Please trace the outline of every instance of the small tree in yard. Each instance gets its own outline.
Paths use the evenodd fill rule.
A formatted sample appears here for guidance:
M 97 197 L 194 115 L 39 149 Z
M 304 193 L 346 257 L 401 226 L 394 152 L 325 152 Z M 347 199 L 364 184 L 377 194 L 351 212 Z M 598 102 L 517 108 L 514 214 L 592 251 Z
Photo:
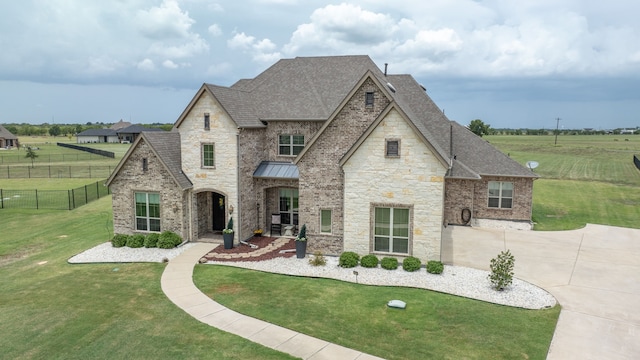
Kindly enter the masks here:
M 506 252 L 502 251 L 497 257 L 492 259 L 490 263 L 490 268 L 491 272 L 488 276 L 495 290 L 500 291 L 511 285 L 514 273 L 513 271 L 515 259 L 508 249 Z
M 31 147 L 27 147 L 27 152 L 25 157 L 28 158 L 30 158 L 32 163 L 32 167 L 34 167 L 34 161 L 38 156 L 38 155 Z

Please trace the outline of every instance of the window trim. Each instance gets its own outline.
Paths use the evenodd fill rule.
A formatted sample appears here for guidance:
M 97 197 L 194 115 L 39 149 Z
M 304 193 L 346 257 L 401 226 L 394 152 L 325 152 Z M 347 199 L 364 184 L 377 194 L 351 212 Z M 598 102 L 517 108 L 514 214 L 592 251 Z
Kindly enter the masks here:
M 208 113 L 204 113 L 204 130 L 210 130 L 210 114 Z
M 201 143 L 201 168 L 212 169 L 216 168 L 215 163 L 215 144 L 213 143 Z M 205 165 L 205 146 L 212 146 L 212 159 L 213 165 Z
M 278 156 L 294 157 L 298 156 L 305 146 L 305 134 L 278 134 Z M 302 144 L 294 144 L 294 137 L 302 137 Z M 282 137 L 288 137 L 290 143 L 282 143 L 281 140 Z M 284 146 L 288 149 L 288 154 L 283 154 L 281 151 Z M 296 155 L 294 149 L 299 148 L 298 152 Z
M 401 156 L 401 140 L 396 138 L 392 138 L 388 139 L 385 139 L 385 157 L 388 158 L 400 158 Z M 397 154 L 389 154 L 389 143 L 391 143 L 392 142 L 397 142 Z
M 327 208 L 324 208 L 320 209 L 319 229 L 319 233 L 324 234 L 332 234 L 333 226 L 332 228 L 333 218 L 333 213 L 332 209 Z M 323 231 L 323 212 L 329 212 L 329 222 L 328 227 L 329 225 L 329 231 Z
M 374 92 L 365 92 L 365 107 L 373 107 L 374 105 L 375 99 Z
M 133 197 L 134 207 L 134 227 L 135 231 L 144 232 L 157 233 L 161 232 L 161 209 L 160 211 L 161 203 L 160 192 L 138 191 L 134 191 Z M 154 217 L 150 216 L 150 208 L 149 195 L 158 195 L 158 217 Z M 142 216 L 138 215 L 137 208 L 138 204 L 137 197 L 138 194 L 144 194 L 145 198 L 145 209 L 146 215 Z M 146 229 L 140 229 L 138 226 L 138 219 L 144 219 L 146 224 Z M 151 220 L 157 220 L 158 226 L 158 230 L 151 230 Z
M 148 158 L 143 158 L 142 161 L 142 168 L 143 172 L 147 172 L 148 170 Z
M 370 214 L 370 253 L 395 256 L 412 256 L 413 252 L 413 219 L 414 213 L 413 205 L 390 203 L 371 203 Z M 389 239 L 390 239 L 389 246 L 389 251 L 379 251 L 375 249 L 375 241 L 376 235 L 375 231 L 376 223 L 376 209 L 380 208 L 399 209 L 404 209 L 408 210 L 407 249 L 407 253 L 397 252 L 393 252 L 392 241 L 393 234 L 390 230 Z M 391 225 L 392 218 L 390 214 L 390 223 Z M 401 236 L 397 236 L 398 239 L 404 238 Z M 389 212 L 393 214 L 393 211 Z
M 514 196 L 515 188 L 513 181 L 488 181 L 487 186 L 487 208 L 492 209 L 509 210 L 513 209 Z M 509 197 L 503 195 L 503 184 L 511 184 L 511 196 Z M 496 183 L 499 184 L 498 188 L 498 192 L 499 192 L 498 196 L 491 196 L 490 192 L 492 183 Z M 503 200 L 509 199 L 511 200 L 510 207 L 503 207 Z M 491 200 L 497 198 L 498 202 L 497 206 L 491 206 Z

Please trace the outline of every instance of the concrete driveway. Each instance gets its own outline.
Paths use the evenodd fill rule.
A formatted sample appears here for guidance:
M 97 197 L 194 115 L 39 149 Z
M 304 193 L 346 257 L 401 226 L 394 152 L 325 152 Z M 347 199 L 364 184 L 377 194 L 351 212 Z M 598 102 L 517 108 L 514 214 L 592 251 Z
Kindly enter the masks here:
M 504 230 L 451 226 L 446 229 L 443 244 L 443 262 L 457 265 L 489 270 L 489 262 L 501 251 L 509 249 L 515 258 L 515 276 L 544 288 L 557 298 L 562 307 L 560 316 L 547 359 L 640 359 L 640 230 L 588 224 L 585 228 L 571 231 L 548 232 Z

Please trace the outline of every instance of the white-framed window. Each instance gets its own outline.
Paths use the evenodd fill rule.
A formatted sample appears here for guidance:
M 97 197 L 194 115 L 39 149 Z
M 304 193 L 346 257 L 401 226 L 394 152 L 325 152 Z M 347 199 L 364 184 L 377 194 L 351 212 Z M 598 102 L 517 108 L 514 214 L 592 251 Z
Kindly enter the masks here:
M 279 155 L 284 156 L 297 156 L 301 152 L 304 147 L 304 135 L 279 135 Z
M 385 156 L 388 157 L 400 157 L 400 139 L 386 139 L 385 150 Z
M 202 167 L 206 168 L 210 168 L 215 167 L 215 155 L 214 144 L 210 144 L 208 143 L 206 144 L 202 144 L 201 146 L 202 160 Z
M 332 233 L 332 210 L 330 209 L 321 209 L 320 212 L 320 233 L 324 233 L 328 234 Z
M 511 182 L 490 181 L 488 184 L 488 208 L 494 208 L 511 209 L 513 205 L 513 183 Z
M 410 228 L 410 208 L 402 207 L 381 207 L 375 207 L 373 212 L 374 218 L 374 224 L 373 251 L 376 252 L 388 253 L 409 254 Z
M 136 192 L 135 195 L 135 208 L 136 230 L 141 231 L 160 232 L 160 197 L 158 193 Z

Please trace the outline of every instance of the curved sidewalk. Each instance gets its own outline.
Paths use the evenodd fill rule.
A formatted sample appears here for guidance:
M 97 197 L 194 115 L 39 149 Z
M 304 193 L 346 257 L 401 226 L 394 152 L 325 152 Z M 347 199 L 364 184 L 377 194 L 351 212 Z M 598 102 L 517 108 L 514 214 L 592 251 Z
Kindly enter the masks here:
M 194 284 L 192 278 L 194 265 L 216 246 L 209 243 L 198 243 L 170 261 L 162 274 L 161 283 L 162 290 L 171 301 L 190 315 L 202 322 L 226 332 L 232 333 L 254 342 L 291 355 L 297 357 L 314 360 L 327 359 L 336 359 L 371 360 L 380 358 L 309 336 L 260 320 L 237 313 L 219 304 L 201 292 Z

